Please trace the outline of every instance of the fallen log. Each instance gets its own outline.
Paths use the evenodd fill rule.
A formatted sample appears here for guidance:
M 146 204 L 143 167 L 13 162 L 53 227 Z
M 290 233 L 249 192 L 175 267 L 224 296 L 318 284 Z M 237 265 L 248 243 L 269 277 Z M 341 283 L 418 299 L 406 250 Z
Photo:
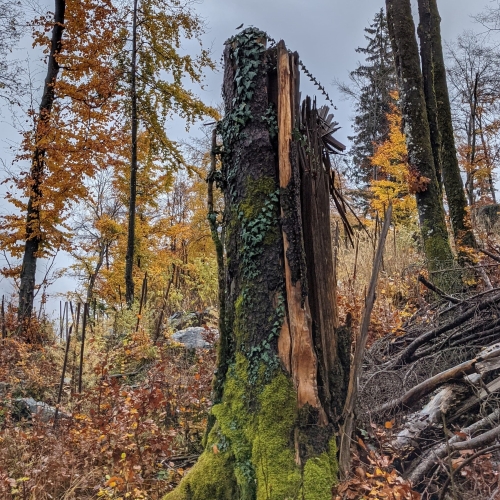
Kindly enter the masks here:
M 416 412 L 409 416 L 405 423 L 405 428 L 397 434 L 396 438 L 391 444 L 391 448 L 396 451 L 401 455 L 410 451 L 409 448 L 413 449 L 418 446 L 418 440 L 425 431 L 434 424 L 440 422 L 443 414 L 446 414 L 453 401 L 456 396 L 452 388 L 448 386 L 440 390 L 421 411 Z
M 481 431 L 497 425 L 500 417 L 500 409 L 497 409 L 486 417 L 463 429 L 446 442 L 438 445 L 425 453 L 420 459 L 414 468 L 407 473 L 407 478 L 415 485 L 419 484 L 426 475 L 446 456 L 449 451 L 451 446 L 454 446 L 459 443 L 466 442 L 467 444 L 463 449 L 469 449 L 469 447 L 480 446 L 480 442 L 484 447 L 485 441 L 484 436 L 482 433 L 474 443 L 473 440 L 465 441 L 463 436 L 469 436 Z M 495 427 L 495 432 L 488 436 L 492 441 L 497 438 L 500 433 L 500 427 Z M 458 451 L 458 448 L 453 449 Z
M 478 373 L 482 376 L 490 371 L 500 368 L 500 345 L 497 344 L 487 349 L 474 359 L 466 361 L 456 366 L 437 374 L 412 388 L 400 397 L 392 400 L 376 408 L 372 413 L 384 413 L 399 407 L 410 407 L 419 400 L 447 382 L 455 381 L 461 378 L 465 375 L 470 375 L 474 373 Z
M 415 386 L 400 397 L 392 400 L 374 409 L 372 413 L 384 413 L 400 407 L 410 407 L 417 402 L 423 397 L 429 394 L 439 387 L 448 382 L 460 379 L 465 375 L 469 375 L 475 372 L 475 365 L 479 359 L 475 358 L 440 373 Z

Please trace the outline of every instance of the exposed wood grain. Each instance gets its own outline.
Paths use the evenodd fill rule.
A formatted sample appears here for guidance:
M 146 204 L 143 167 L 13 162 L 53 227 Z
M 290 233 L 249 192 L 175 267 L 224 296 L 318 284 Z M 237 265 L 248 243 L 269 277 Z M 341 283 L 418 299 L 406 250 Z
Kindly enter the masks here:
M 298 407 L 300 408 L 307 404 L 320 410 L 320 419 L 326 425 L 326 417 L 318 396 L 317 379 L 317 360 L 313 344 L 311 317 L 307 297 L 304 299 L 302 295 L 302 287 L 300 282 L 293 282 L 291 269 L 287 254 L 290 244 L 287 234 L 284 232 L 285 277 L 289 326 L 291 339 L 291 374 L 297 389 Z M 279 134 L 278 138 L 279 158 L 279 180 L 280 188 L 287 188 L 292 180 L 293 176 L 290 157 L 292 132 L 291 72 L 290 68 L 289 55 L 282 40 L 278 45 L 278 126 Z M 288 353 L 281 352 L 280 359 L 286 359 Z M 284 344 L 283 339 L 279 344 L 283 349 Z M 282 329 L 282 335 L 286 335 L 286 329 Z

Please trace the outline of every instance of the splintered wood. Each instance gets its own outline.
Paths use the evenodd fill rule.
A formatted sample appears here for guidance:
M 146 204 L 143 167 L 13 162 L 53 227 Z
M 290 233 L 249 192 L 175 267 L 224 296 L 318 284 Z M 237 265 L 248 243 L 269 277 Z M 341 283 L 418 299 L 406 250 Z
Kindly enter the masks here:
M 331 370 L 337 360 L 337 347 L 335 330 L 338 325 L 330 218 L 331 165 L 328 154 L 343 150 L 344 146 L 332 137 L 336 125 L 326 106 L 318 110 L 309 97 L 299 106 L 299 87 L 298 54 L 290 54 L 281 40 L 277 47 L 277 86 L 279 183 L 281 192 L 281 216 L 284 221 L 283 232 L 287 312 L 278 342 L 279 355 L 286 369 L 290 372 L 297 389 L 299 409 L 308 404 L 318 410 L 320 425 L 326 425 L 331 418 L 331 391 L 329 379 Z
M 311 317 L 307 297 L 303 300 L 301 281 L 293 283 L 291 269 L 287 253 L 290 247 L 288 236 L 284 231 L 283 235 L 285 262 L 285 275 L 289 325 L 284 326 L 281 333 L 284 337 L 289 331 L 290 339 L 289 346 L 290 352 L 279 353 L 285 365 L 289 364 L 297 390 L 298 404 L 299 408 L 307 404 L 320 410 L 322 423 L 326 423 L 326 418 L 318 396 L 317 381 L 317 360 L 313 345 Z M 279 167 L 279 178 L 280 188 L 289 188 L 293 177 L 290 156 L 290 148 L 292 133 L 291 75 L 290 71 L 289 55 L 283 42 L 278 45 L 278 87 Z M 284 348 L 287 344 L 282 340 L 279 345 Z M 282 206 L 282 217 L 285 211 Z M 287 363 L 287 359 L 291 359 L 291 363 Z

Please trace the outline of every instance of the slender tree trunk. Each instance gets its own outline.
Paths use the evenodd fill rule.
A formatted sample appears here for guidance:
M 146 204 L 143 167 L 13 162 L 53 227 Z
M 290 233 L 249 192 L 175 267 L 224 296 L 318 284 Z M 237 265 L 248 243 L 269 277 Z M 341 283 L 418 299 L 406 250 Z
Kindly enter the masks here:
M 434 159 L 439 161 L 448 204 L 453 233 L 457 247 L 464 245 L 470 247 L 475 247 L 475 240 L 467 213 L 467 202 L 459 166 L 454 136 L 451 111 L 440 31 L 440 17 L 436 0 L 418 0 L 420 19 L 419 29 L 425 92 L 432 144 L 434 153 Z M 434 130 L 437 121 L 438 131 Z M 436 133 L 437 141 L 433 139 Z M 435 151 L 436 145 L 440 150 Z
M 496 194 L 492 175 L 492 171 L 494 166 L 492 162 L 488 145 L 484 132 L 482 121 L 482 117 L 481 115 L 478 117 L 479 133 L 483 150 L 483 153 L 487 167 L 488 177 L 488 186 L 492 199 L 493 203 L 496 204 Z
M 333 268 L 329 213 L 329 173 L 319 112 L 309 99 L 304 105 L 299 123 L 298 55 L 288 53 L 283 42 L 273 49 L 265 50 L 266 35 L 252 27 L 232 39 L 225 49 L 224 98 L 227 116 L 218 128 L 223 140 L 222 167 L 225 201 L 225 325 L 220 343 L 216 387 L 221 390 L 212 410 L 212 427 L 206 439 L 206 449 L 195 466 L 175 491 L 167 495 L 167 500 L 279 500 L 299 498 L 331 500 L 331 489 L 337 479 L 336 432 L 348 378 L 342 352 L 343 338 L 338 329 L 335 298 L 332 294 Z M 294 129 L 304 140 L 291 140 Z M 277 123 L 273 118 L 274 109 L 278 110 Z
M 423 85 L 428 120 L 429 124 L 430 138 L 437 180 L 441 191 L 443 180 L 441 152 L 442 147 L 441 134 L 438 121 L 438 105 L 434 85 L 433 49 L 432 42 L 433 44 L 430 12 L 428 6 L 430 0 L 418 0 L 420 20 L 418 28 L 418 33 L 420 41 L 420 53 L 422 69 Z
M 130 309 L 134 300 L 134 282 L 133 278 L 135 231 L 136 206 L 137 190 L 137 171 L 138 167 L 137 156 L 137 135 L 138 129 L 137 106 L 136 76 L 137 68 L 137 20 L 138 0 L 134 0 L 132 34 L 132 49 L 131 72 L 131 157 L 130 180 L 130 191 L 128 220 L 127 247 L 125 272 L 126 298 L 127 305 Z
M 446 226 L 444 209 L 435 169 L 430 138 L 429 123 L 426 110 L 416 33 L 409 0 L 386 0 L 388 24 L 401 90 L 402 112 L 410 166 L 415 172 L 416 177 L 421 181 L 416 193 L 416 197 L 420 226 L 429 267 L 431 271 L 450 264 L 453 259 Z
M 33 306 L 36 275 L 37 259 L 43 241 L 40 224 L 41 206 L 43 195 L 42 189 L 44 172 L 46 149 L 43 145 L 43 138 L 47 132 L 55 95 L 54 87 L 59 71 L 59 65 L 57 61 L 57 55 L 61 49 L 61 44 L 64 27 L 64 20 L 66 4 L 65 0 L 55 0 L 54 27 L 52 33 L 50 51 L 47 66 L 47 70 L 35 133 L 35 149 L 33 155 L 30 173 L 31 184 L 27 208 L 26 231 L 26 239 L 20 281 L 18 316 L 20 328 L 24 327 L 31 317 Z
M 479 80 L 479 73 L 476 73 L 475 77 L 473 90 L 470 105 L 471 110 L 470 114 L 468 132 L 468 142 L 470 150 L 468 153 L 469 172 L 467 173 L 466 188 L 469 200 L 469 204 L 472 208 L 475 202 L 474 191 L 475 164 L 476 160 L 477 130 L 476 124 L 477 116 L 477 109 L 478 105 L 477 92 Z
M 89 275 L 89 283 L 87 287 L 87 297 L 86 302 L 90 304 L 92 300 L 93 296 L 93 292 L 95 285 L 96 280 L 100 270 L 103 264 L 106 250 L 108 245 L 104 242 L 102 242 L 99 250 L 98 259 L 95 267 L 93 272 Z

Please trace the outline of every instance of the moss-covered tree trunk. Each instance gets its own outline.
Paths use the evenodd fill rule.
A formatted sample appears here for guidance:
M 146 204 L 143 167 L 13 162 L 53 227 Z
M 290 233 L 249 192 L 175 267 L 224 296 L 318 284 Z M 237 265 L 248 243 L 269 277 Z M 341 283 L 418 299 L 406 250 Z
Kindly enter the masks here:
M 459 248 L 462 244 L 472 248 L 475 244 L 466 209 L 467 205 L 463 182 L 460 172 L 455 143 L 451 111 L 442 46 L 440 27 L 441 20 L 436 0 L 418 0 L 420 22 L 419 27 L 419 32 L 425 93 L 435 162 L 439 161 L 437 170 L 441 172 L 449 208 L 450 218 L 456 243 Z
M 333 277 L 328 191 L 329 173 L 323 161 L 324 149 L 316 149 L 302 131 L 299 121 L 297 54 L 290 55 L 282 44 L 267 50 L 265 33 L 250 27 L 226 43 L 224 84 L 225 118 L 220 124 L 222 170 L 216 178 L 223 187 L 225 200 L 225 315 L 215 382 L 211 424 L 204 453 L 176 490 L 165 497 L 169 500 L 282 500 L 287 499 L 330 500 L 332 487 L 337 479 L 336 432 L 338 408 L 342 408 L 348 372 L 348 341 L 339 341 L 336 326 L 336 305 L 329 284 Z M 310 104 L 303 107 L 303 116 L 310 115 L 309 123 L 320 123 L 315 107 Z M 312 228 L 304 229 L 313 222 L 318 231 L 311 240 Z M 313 163 L 316 170 L 307 172 L 303 166 Z
M 434 86 L 434 76 L 432 52 L 431 25 L 431 21 L 428 6 L 428 0 L 418 0 L 420 21 L 418 27 L 418 34 L 420 42 L 420 52 L 423 82 L 423 87 L 429 126 L 431 146 L 432 150 L 436 175 L 440 189 L 443 188 L 441 152 L 442 147 L 441 140 L 441 134 L 438 122 L 438 108 Z
M 413 189 L 416 193 L 419 221 L 424 244 L 424 249 L 431 271 L 449 264 L 453 257 L 449 241 L 441 193 L 439 188 L 431 145 L 429 124 L 424 96 L 422 76 L 414 23 L 411 10 L 410 0 L 386 0 L 388 25 L 401 91 L 401 103 L 410 167 L 413 179 Z

